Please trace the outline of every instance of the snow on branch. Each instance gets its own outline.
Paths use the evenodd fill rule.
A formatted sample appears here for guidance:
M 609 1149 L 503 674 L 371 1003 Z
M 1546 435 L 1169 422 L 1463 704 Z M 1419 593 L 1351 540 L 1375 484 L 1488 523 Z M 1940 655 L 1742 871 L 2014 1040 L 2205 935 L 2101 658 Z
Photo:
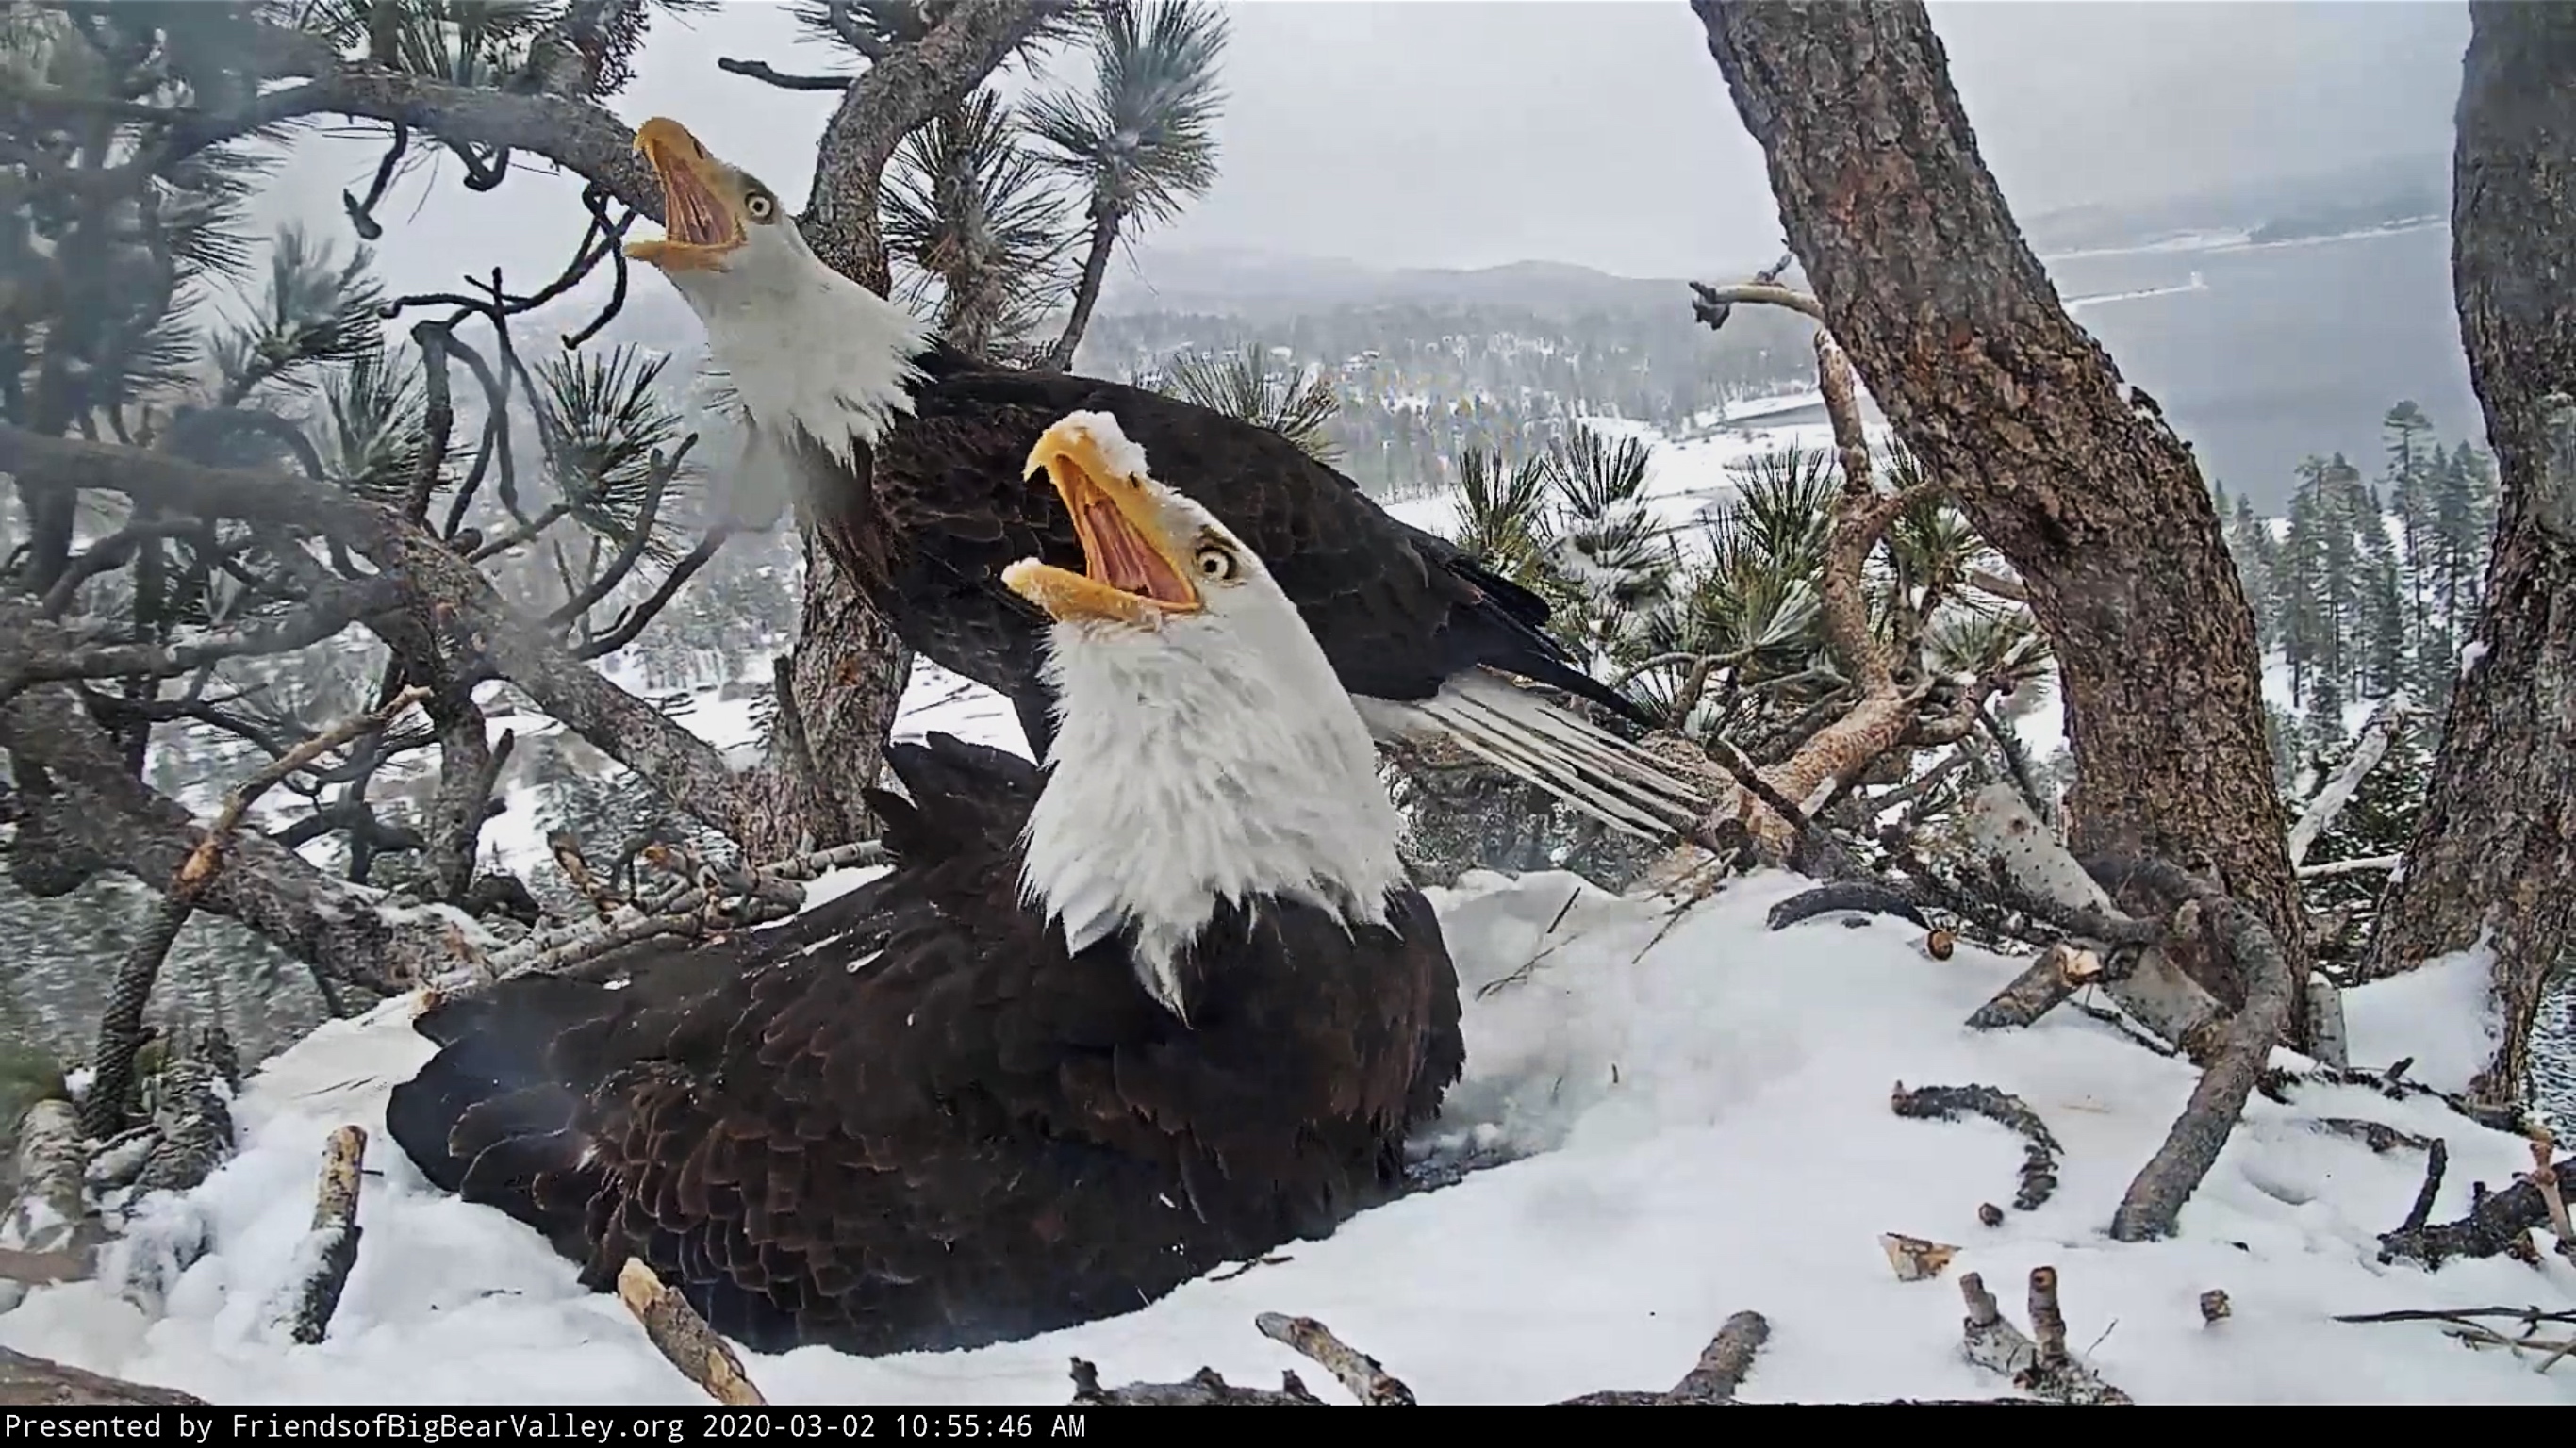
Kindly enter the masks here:
M 2323 789 L 2311 800 L 2289 833 L 2287 849 L 2292 867 L 2299 867 L 2316 841 L 2350 803 L 2364 779 L 2384 758 L 2395 736 L 2413 715 L 2403 694 L 2390 696 L 2379 705 L 2357 736 L 2350 757 Z
M 2036 1112 L 2018 1097 L 1986 1085 L 1920 1087 L 1908 1091 L 1900 1081 L 1892 1093 L 1891 1107 L 1898 1117 L 1958 1120 L 1964 1114 L 1979 1115 L 2021 1135 L 2027 1143 L 2015 1208 L 2026 1213 L 2046 1204 L 2058 1185 L 2056 1170 L 2063 1149 Z
M 311 1228 L 294 1253 L 294 1270 L 271 1314 L 271 1321 L 284 1329 L 291 1342 L 304 1345 L 319 1344 L 324 1339 L 357 1256 L 361 1231 L 355 1219 L 361 1192 L 363 1159 L 367 1140 L 365 1130 L 353 1124 L 338 1127 L 327 1141 Z

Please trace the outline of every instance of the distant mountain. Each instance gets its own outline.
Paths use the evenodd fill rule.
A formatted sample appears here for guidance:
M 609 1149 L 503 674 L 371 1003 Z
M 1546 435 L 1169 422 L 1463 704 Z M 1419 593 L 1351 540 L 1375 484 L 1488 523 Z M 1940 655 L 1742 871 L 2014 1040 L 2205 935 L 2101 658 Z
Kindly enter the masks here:
M 2142 200 L 2059 208 L 2021 218 L 2022 230 L 2035 249 L 2043 254 L 2136 247 L 2196 233 L 2233 232 L 2291 235 L 2314 234 L 2331 219 L 2349 229 L 2448 211 L 2450 157 L 2447 149 L 2393 154 L 2321 172 L 2244 178 Z

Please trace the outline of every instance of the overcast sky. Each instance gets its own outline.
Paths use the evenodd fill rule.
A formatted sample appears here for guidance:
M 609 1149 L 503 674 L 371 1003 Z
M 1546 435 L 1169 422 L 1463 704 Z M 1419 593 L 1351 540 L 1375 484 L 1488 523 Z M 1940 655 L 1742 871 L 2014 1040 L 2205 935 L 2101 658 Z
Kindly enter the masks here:
M 1257 0 L 1231 4 L 1220 183 L 1153 243 L 1343 257 L 1386 266 L 1480 266 L 1533 258 L 1577 262 L 1632 276 L 1699 274 L 1776 255 L 1778 228 L 1757 150 L 1737 121 L 1697 20 L 1682 0 Z M 2018 211 L 2151 195 L 2223 180 L 2326 170 L 2394 153 L 2446 150 L 2468 20 L 2462 3 L 2128 0 L 1979 1 L 1931 7 L 1985 156 Z M 667 112 L 791 198 L 802 198 L 831 93 L 789 93 L 717 71 L 717 56 L 761 57 L 785 69 L 833 69 L 833 51 L 800 41 L 782 5 L 732 0 L 721 13 L 659 22 L 634 86 L 614 104 L 629 121 Z M 451 161 L 434 191 L 424 171 L 386 209 L 382 269 L 397 287 L 447 286 L 463 266 L 502 264 L 529 284 L 558 264 L 583 225 L 573 186 L 520 172 L 491 196 L 464 194 Z M 365 184 L 377 146 L 328 139 L 304 141 L 272 206 L 313 212 L 343 235 L 336 194 Z

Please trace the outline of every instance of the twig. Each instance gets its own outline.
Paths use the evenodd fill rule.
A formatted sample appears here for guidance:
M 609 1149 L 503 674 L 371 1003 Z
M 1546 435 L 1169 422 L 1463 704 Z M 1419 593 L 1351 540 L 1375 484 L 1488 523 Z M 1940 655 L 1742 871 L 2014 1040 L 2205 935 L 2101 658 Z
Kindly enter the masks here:
M 1076 1406 L 1128 1405 L 1323 1405 L 1291 1371 L 1283 1373 L 1283 1389 L 1277 1392 L 1231 1385 L 1212 1369 L 1204 1367 L 1185 1382 L 1169 1384 L 1133 1383 L 1116 1388 L 1102 1388 L 1095 1365 L 1077 1356 L 1072 1359 L 1071 1375 L 1076 1389 L 1070 1403 Z
M 1364 1405 L 1416 1405 L 1416 1400 L 1410 1388 L 1386 1372 L 1376 1360 L 1351 1348 L 1316 1319 L 1264 1312 L 1255 1318 L 1255 1328 L 1265 1336 L 1295 1349 L 1329 1371 Z
M 355 1124 L 338 1127 L 328 1140 L 310 1229 L 298 1251 L 299 1277 L 288 1285 L 282 1315 L 292 1341 L 305 1346 L 322 1342 L 357 1256 L 362 1230 L 355 1221 L 361 1190 L 367 1133 Z
M 853 76 L 811 75 L 781 73 L 762 61 L 720 57 L 716 64 L 721 71 L 757 80 L 783 89 L 807 91 L 846 91 L 857 79 Z
M 1957 1120 L 1964 1114 L 1979 1115 L 2021 1135 L 2026 1141 L 2024 1164 L 2020 1170 L 2020 1188 L 2014 1203 L 2016 1210 L 2033 1211 L 2045 1204 L 2057 1187 L 2057 1166 L 2063 1149 L 2036 1112 L 2018 1097 L 1986 1085 L 1920 1087 L 1909 1091 L 1899 1081 L 1890 1099 L 1893 1112 L 1903 1118 Z
M 552 856 L 570 884 L 590 902 L 600 920 L 609 921 L 624 902 L 589 866 L 581 851 L 577 838 L 569 830 L 555 830 L 548 835 L 547 842 Z
M 1795 842 L 1787 866 L 1800 872 L 1844 879 L 1866 877 L 1837 840 L 1818 825 L 1800 805 L 1790 800 L 1762 776 L 1750 760 L 1728 740 L 1714 739 L 1713 757 L 1742 786 L 1790 827 Z
M 2351 1118 L 2319 1118 L 2308 1123 L 2312 1129 L 2349 1137 L 2362 1142 L 2376 1155 L 2402 1148 L 2430 1151 L 2436 1144 L 2434 1140 L 2373 1121 Z
M 2303 880 L 2370 872 L 2394 872 L 2402 866 L 2404 858 L 2402 854 L 2361 857 L 2297 866 L 2296 876 Z
M 617 1277 L 617 1294 L 662 1355 L 717 1402 L 730 1406 L 759 1406 L 767 1401 L 748 1378 L 738 1357 L 679 1293 L 668 1286 L 640 1258 L 628 1258 Z

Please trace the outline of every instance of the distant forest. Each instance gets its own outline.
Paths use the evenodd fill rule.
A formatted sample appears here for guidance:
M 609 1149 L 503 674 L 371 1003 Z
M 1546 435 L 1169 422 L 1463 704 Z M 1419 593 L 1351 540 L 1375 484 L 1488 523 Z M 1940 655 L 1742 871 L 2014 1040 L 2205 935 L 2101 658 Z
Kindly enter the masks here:
M 1576 416 L 1606 414 L 1641 420 L 1676 438 L 1712 422 L 1728 399 L 1811 387 L 1815 366 L 1811 324 L 1786 312 L 1746 307 L 1718 334 L 1695 321 L 1685 291 L 1667 307 L 1581 310 L 1554 316 L 1536 310 L 1484 305 L 1347 306 L 1255 323 L 1238 316 L 1166 312 L 1103 316 L 1095 322 L 1085 349 L 1088 370 L 1154 385 L 1178 358 L 1268 350 L 1273 368 L 1324 381 L 1338 405 L 1322 430 L 1341 469 L 1382 501 L 1422 496 L 1455 486 L 1457 456 L 1468 449 L 1522 455 L 1565 435 Z

